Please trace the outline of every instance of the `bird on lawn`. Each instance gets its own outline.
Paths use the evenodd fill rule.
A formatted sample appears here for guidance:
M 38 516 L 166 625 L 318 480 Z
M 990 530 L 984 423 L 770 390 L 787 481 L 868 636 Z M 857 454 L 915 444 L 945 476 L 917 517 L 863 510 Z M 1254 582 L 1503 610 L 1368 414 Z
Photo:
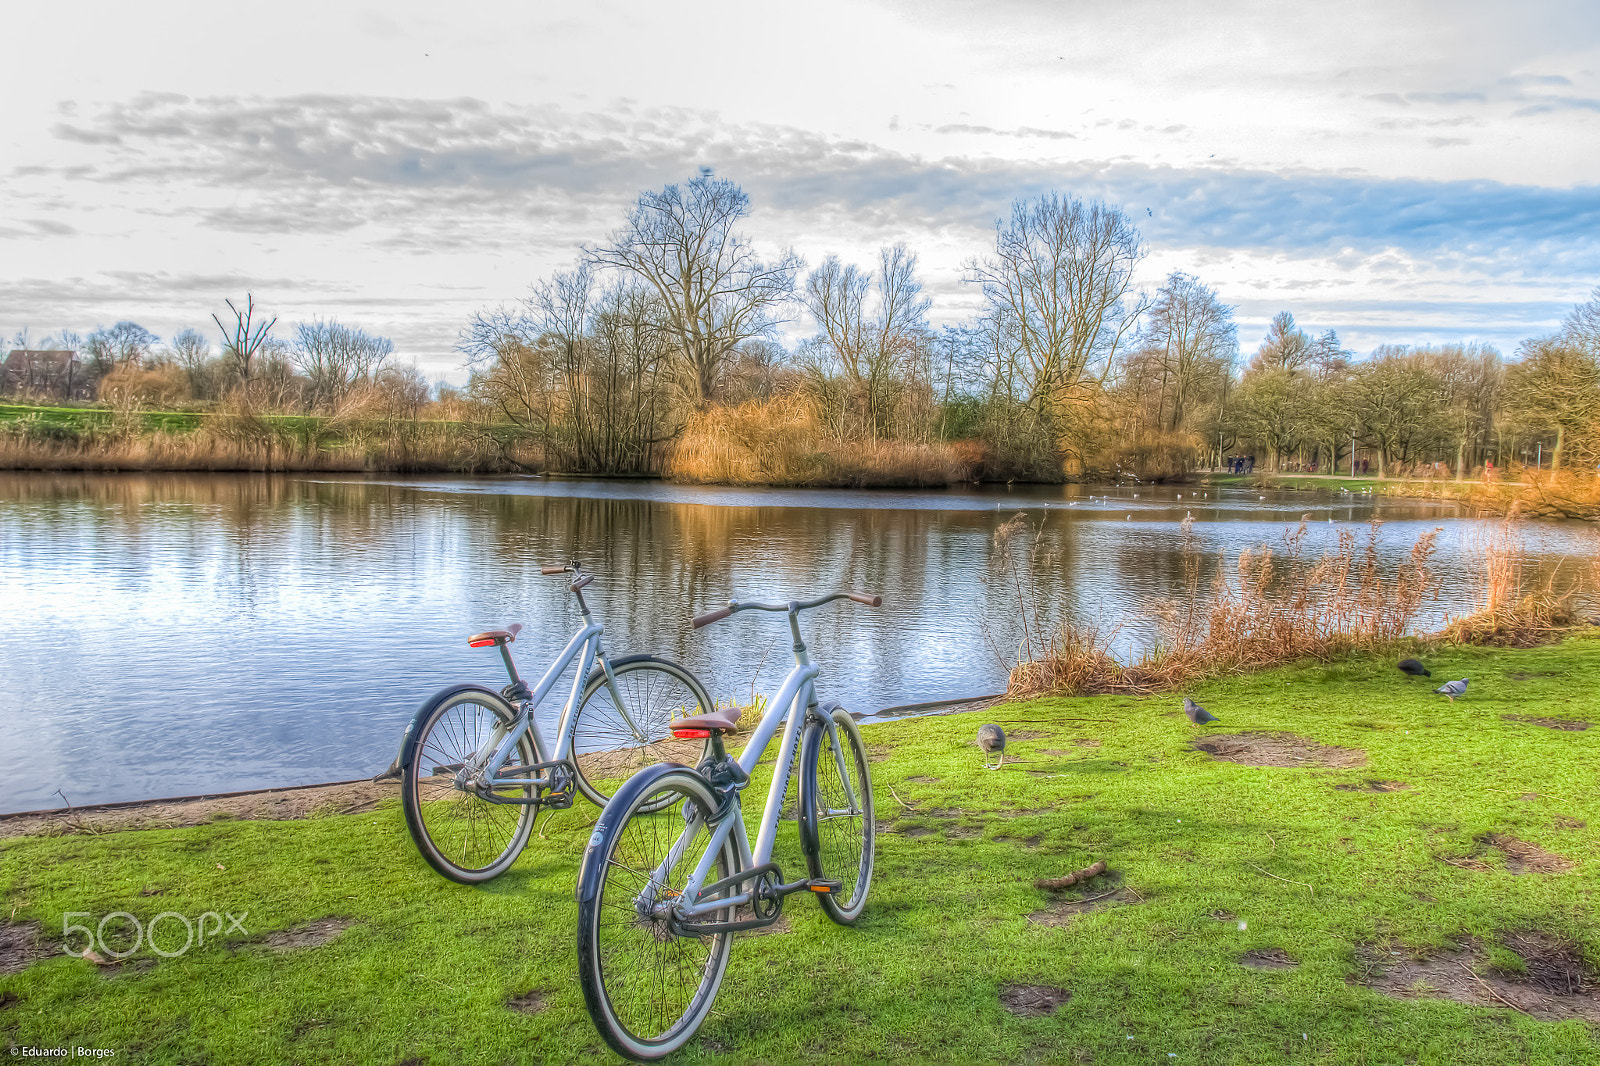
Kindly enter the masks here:
M 1220 720 L 1218 718 L 1186 696 L 1183 702 L 1183 708 L 1186 715 L 1193 724 L 1200 725 Z
M 984 764 L 987 769 L 999 769 L 1003 763 L 1006 740 L 1004 732 L 999 725 L 990 723 L 980 727 L 977 734 L 977 743 L 984 754 Z M 990 754 L 998 754 L 999 759 L 993 767 L 988 766 L 988 758 Z
M 1398 668 L 1401 672 L 1411 677 L 1431 676 L 1431 672 L 1419 660 L 1409 658 L 1399 661 Z
M 1445 694 L 1453 704 L 1455 698 L 1464 694 L 1467 688 L 1470 679 L 1465 678 L 1448 682 L 1434 690 L 1434 694 Z

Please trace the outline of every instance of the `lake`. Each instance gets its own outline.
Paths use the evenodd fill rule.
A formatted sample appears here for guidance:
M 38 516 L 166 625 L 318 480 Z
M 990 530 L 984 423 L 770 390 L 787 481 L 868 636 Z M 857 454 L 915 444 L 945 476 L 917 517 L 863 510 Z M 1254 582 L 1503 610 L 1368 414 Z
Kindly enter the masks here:
M 1309 512 L 1308 551 L 1332 545 L 1338 530 L 1381 513 L 1384 562 L 1398 563 L 1421 532 L 1442 526 L 1429 624 L 1470 607 L 1485 526 L 1438 502 L 1178 487 L 993 486 L 929 492 L 717 489 L 643 481 L 166 474 L 128 475 L 0 473 L 0 735 L 11 770 L 0 782 L 0 812 L 73 805 L 351 779 L 383 770 L 418 704 L 455 681 L 505 682 L 496 653 L 466 647 L 468 634 L 517 622 L 526 625 L 513 650 L 524 675 L 535 677 L 576 628 L 579 613 L 560 579 L 540 576 L 540 566 L 579 558 L 597 577 L 587 593 L 614 655 L 651 650 L 694 669 L 714 696 L 748 702 L 752 691 L 770 691 L 791 664 L 783 615 L 751 613 L 693 632 L 690 617 L 736 598 L 790 599 L 848 588 L 883 594 L 881 610 L 840 602 L 806 615 L 806 638 L 824 671 L 818 693 L 860 711 L 1001 691 L 1018 638 L 1015 589 L 996 580 L 991 560 L 994 530 L 1020 511 L 1030 517 L 1039 542 L 1030 564 L 1041 595 L 1056 614 L 1115 625 L 1182 586 L 1179 521 L 1189 512 L 1207 564 L 1251 545 L 1273 542 Z M 1536 562 L 1546 569 L 1590 548 L 1588 529 L 1530 522 L 1522 533 Z M 1150 635 L 1133 624 L 1117 633 L 1125 651 Z

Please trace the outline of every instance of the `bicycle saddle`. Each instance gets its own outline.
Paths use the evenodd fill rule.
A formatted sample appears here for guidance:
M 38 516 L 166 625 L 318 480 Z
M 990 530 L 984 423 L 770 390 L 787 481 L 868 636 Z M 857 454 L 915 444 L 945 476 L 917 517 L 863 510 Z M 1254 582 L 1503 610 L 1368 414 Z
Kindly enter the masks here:
M 491 630 L 471 636 L 469 640 L 469 647 L 501 646 L 513 642 L 523 626 L 519 624 L 514 624 L 505 630 Z
M 737 727 L 736 722 L 742 714 L 742 708 L 734 707 L 726 710 L 675 720 L 670 725 L 671 731 L 688 730 L 707 730 L 723 732 L 733 732 Z

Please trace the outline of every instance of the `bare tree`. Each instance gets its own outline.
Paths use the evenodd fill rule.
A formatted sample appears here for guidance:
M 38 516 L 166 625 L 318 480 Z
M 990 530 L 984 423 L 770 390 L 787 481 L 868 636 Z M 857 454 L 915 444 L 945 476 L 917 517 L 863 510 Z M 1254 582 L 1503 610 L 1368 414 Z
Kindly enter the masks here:
M 388 338 L 370 335 L 359 329 L 346 326 L 334 321 L 298 324 L 291 352 L 293 361 L 308 380 L 309 399 L 312 404 L 336 412 L 358 384 L 368 381 L 381 369 L 394 351 L 394 345 Z
M 269 333 L 276 321 L 276 317 L 264 323 L 254 320 L 253 295 L 247 293 L 247 307 L 242 313 L 232 304 L 231 300 L 225 301 L 235 318 L 230 330 L 215 313 L 213 318 L 222 334 L 222 354 L 240 380 L 247 383 L 251 376 L 253 361 L 268 339 Z
M 1275 315 L 1269 327 L 1268 333 L 1250 362 L 1251 369 L 1278 369 L 1292 371 L 1298 370 L 1312 358 L 1314 343 L 1310 336 L 1296 326 L 1294 318 L 1290 312 L 1284 311 Z
M 811 367 L 818 378 L 826 378 L 830 365 L 843 371 L 845 390 L 828 390 L 829 381 L 816 382 L 826 392 L 839 391 L 844 403 L 860 402 L 863 427 L 870 440 L 893 433 L 894 410 L 908 385 L 927 386 L 927 358 L 933 339 L 925 318 L 932 301 L 922 296 L 922 285 L 916 276 L 917 256 L 902 243 L 880 249 L 878 272 L 863 272 L 831 255 L 806 280 L 803 299 L 821 328 L 808 350 L 823 357 Z M 868 292 L 876 295 L 869 312 Z M 846 430 L 842 420 L 835 431 Z
M 775 327 L 784 304 L 791 299 L 800 260 L 791 250 L 769 262 L 759 257 L 747 239 L 733 227 L 749 213 L 748 197 L 737 184 L 704 174 L 688 182 L 641 195 L 624 226 L 613 234 L 605 245 L 584 248 L 589 263 L 626 270 L 643 279 L 659 295 L 664 311 L 664 322 L 680 355 L 690 391 L 701 408 L 710 404 L 721 387 L 724 364 L 742 342 L 767 335 Z
M 173 335 L 169 344 L 168 351 L 173 362 L 183 370 L 189 385 L 191 397 L 198 399 L 210 399 L 209 379 L 213 376 L 208 365 L 212 355 L 210 343 L 198 330 L 186 329 Z
M 987 320 L 1011 365 L 1002 372 L 1029 405 L 1042 415 L 1049 409 L 1091 400 L 1108 375 L 1118 349 L 1147 306 L 1133 291 L 1133 271 L 1146 252 L 1136 229 L 1120 209 L 1104 203 L 1051 193 L 1032 201 L 1015 201 L 1009 223 L 997 222 L 995 256 L 968 261 L 967 280 L 980 284 L 989 305 Z
M 1585 466 L 1594 461 L 1600 448 L 1600 352 L 1591 352 L 1559 335 L 1525 341 L 1520 349 L 1521 360 L 1508 368 L 1506 384 L 1509 414 L 1528 430 L 1538 434 L 1553 433 L 1555 438 L 1550 469 L 1558 471 L 1575 444 Z
M 1215 291 L 1187 273 L 1175 272 L 1168 277 L 1151 306 L 1143 332 L 1143 347 L 1154 357 L 1160 372 L 1160 401 L 1157 418 L 1160 429 L 1174 432 L 1183 428 L 1197 394 L 1204 388 L 1220 386 L 1224 378 L 1232 372 L 1238 353 L 1236 329 L 1232 319 L 1232 309 L 1220 302 Z
M 1600 286 L 1596 286 L 1588 301 L 1575 306 L 1563 323 L 1562 336 L 1569 344 L 1586 351 L 1596 358 L 1600 358 Z

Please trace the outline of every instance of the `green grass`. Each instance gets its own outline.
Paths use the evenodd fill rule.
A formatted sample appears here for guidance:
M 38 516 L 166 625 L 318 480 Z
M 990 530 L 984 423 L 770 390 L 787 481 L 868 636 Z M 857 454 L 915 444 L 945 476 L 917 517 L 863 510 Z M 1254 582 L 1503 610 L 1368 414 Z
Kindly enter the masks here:
M 880 822 L 877 869 L 866 915 L 853 930 L 832 926 L 804 893 L 787 904 L 788 933 L 738 938 L 716 1011 L 678 1062 L 1393 1063 L 1579 1063 L 1600 1061 L 1600 1043 L 1584 1022 L 1541 1022 L 1507 1009 L 1386 998 L 1357 984 L 1364 949 L 1417 954 L 1470 937 L 1489 946 L 1505 932 L 1542 928 L 1600 963 L 1596 789 L 1600 728 L 1570 733 L 1502 719 L 1503 714 L 1599 719 L 1600 640 L 1578 636 L 1557 647 L 1529 650 L 1447 649 L 1432 659 L 1436 681 L 1470 675 L 1470 695 L 1453 706 L 1379 661 L 1357 660 L 1210 682 L 1192 694 L 1222 719 L 1209 732 L 1282 731 L 1367 753 L 1366 765 L 1351 769 L 1244 767 L 1199 753 L 1176 697 L 1047 699 L 970 714 L 867 725 Z M 166 960 L 144 950 L 116 972 L 58 955 L 0 980 L 0 1034 L 16 1045 L 113 1047 L 124 1060 L 170 1063 L 371 1062 L 501 1063 L 609 1060 L 585 1012 L 576 976 L 574 877 L 594 812 L 580 802 L 501 879 L 477 890 L 444 883 L 414 853 L 398 808 L 297 822 L 220 822 L 198 828 L 0 841 L 7 910 L 59 936 L 64 913 L 248 912 L 248 932 Z M 1061 897 L 1031 887 L 1100 859 L 1112 870 L 1082 895 L 1126 885 L 1142 900 L 1084 914 L 1059 929 L 1029 919 Z M 1490 832 L 1512 835 L 1577 862 L 1569 873 L 1512 875 L 1488 852 L 1489 870 L 1452 866 Z M 1047 1017 L 1014 1018 L 997 999 L 1010 982 L 1064 987 L 1073 998 Z M 275 953 L 260 942 L 269 934 L 333 915 L 355 923 L 325 946 Z M 971 738 L 986 719 L 1044 736 L 1013 740 L 1004 770 L 984 772 Z M 1291 970 L 1255 971 L 1238 964 L 1249 949 L 1281 949 L 1300 964 Z M 506 1003 L 534 990 L 547 1009 L 524 1015 Z M 1339 791 L 1372 780 L 1405 782 L 1398 792 Z M 783 840 L 778 861 L 798 872 L 798 845 Z

